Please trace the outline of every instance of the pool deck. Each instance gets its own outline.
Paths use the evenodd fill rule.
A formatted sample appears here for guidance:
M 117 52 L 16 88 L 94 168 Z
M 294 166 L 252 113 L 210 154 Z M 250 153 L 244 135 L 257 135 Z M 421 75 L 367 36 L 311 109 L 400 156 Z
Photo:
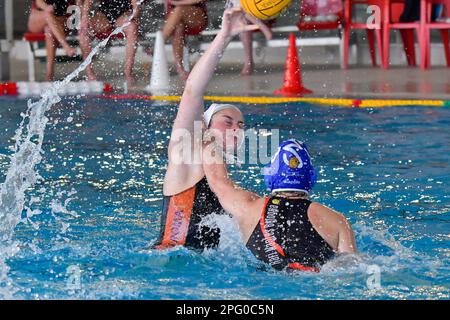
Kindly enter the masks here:
M 355 66 L 347 70 L 341 70 L 339 66 L 305 65 L 303 69 L 303 82 L 305 87 L 313 91 L 314 93 L 305 97 L 336 98 L 372 99 L 387 99 L 450 100 L 450 68 L 436 67 L 424 71 L 419 68 L 396 67 L 386 70 L 364 66 Z M 253 75 L 249 76 L 239 76 L 241 65 L 225 63 L 220 65 L 208 88 L 207 94 L 223 96 L 272 96 L 274 91 L 282 86 L 284 71 L 284 66 L 279 64 L 258 64 Z M 96 67 L 99 79 L 112 84 L 119 92 L 123 91 L 123 83 L 121 63 L 103 62 L 104 68 Z M 139 81 L 134 88 L 129 88 L 129 92 L 142 93 L 149 82 L 150 64 L 137 61 L 135 68 Z M 27 77 L 25 61 L 18 60 L 13 62 L 12 75 L 12 81 L 26 81 Z M 56 67 L 56 78 L 60 79 L 78 66 L 79 62 L 71 62 L 69 63 L 58 63 Z M 171 81 L 172 87 L 171 94 L 181 94 L 182 86 L 177 77 L 172 71 Z M 39 81 L 43 81 L 45 70 L 45 63 L 36 61 L 36 74 Z M 117 70 L 116 75 L 111 75 L 111 70 Z M 101 70 L 108 70 L 109 75 Z
M 379 68 L 357 67 L 342 71 L 339 67 L 307 66 L 303 68 L 303 85 L 314 92 L 309 96 L 330 98 L 401 99 L 433 99 L 450 100 L 450 69 L 444 68 L 439 68 L 423 71 L 418 68 L 397 67 L 389 70 L 383 70 Z M 237 69 L 235 73 L 224 73 L 214 78 L 208 90 L 214 94 L 255 95 L 271 95 L 275 89 L 279 89 L 282 85 L 284 75 L 283 66 L 275 66 L 269 67 L 271 71 L 267 73 L 264 72 L 264 66 L 260 66 L 253 76 L 245 77 L 239 77 Z

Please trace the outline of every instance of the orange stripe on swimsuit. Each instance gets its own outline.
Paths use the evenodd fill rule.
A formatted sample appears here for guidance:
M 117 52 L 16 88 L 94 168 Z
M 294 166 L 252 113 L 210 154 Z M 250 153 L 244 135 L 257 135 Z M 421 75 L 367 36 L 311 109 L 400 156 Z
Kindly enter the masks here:
M 171 197 L 169 202 L 164 233 L 160 244 L 154 247 L 158 249 L 163 249 L 179 245 L 183 245 L 185 244 L 194 202 L 195 192 L 195 186 L 181 193 Z

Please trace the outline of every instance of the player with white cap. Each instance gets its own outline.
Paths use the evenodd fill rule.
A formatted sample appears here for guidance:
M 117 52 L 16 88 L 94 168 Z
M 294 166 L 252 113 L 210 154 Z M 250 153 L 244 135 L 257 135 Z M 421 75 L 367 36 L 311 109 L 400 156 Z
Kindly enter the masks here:
M 222 28 L 210 46 L 194 67 L 187 81 L 174 124 L 171 138 L 168 149 L 169 162 L 165 177 L 163 190 L 164 200 L 162 213 L 160 239 L 155 247 L 161 249 L 181 245 L 201 251 L 206 248 L 213 248 L 218 245 L 220 237 L 220 229 L 200 224 L 207 215 L 225 213 L 217 197 L 211 190 L 205 177 L 202 162 L 194 159 L 202 159 L 203 133 L 207 128 L 216 141 L 221 140 L 226 150 L 230 150 L 230 146 L 234 149 L 238 148 L 244 122 L 242 113 L 236 106 L 228 104 L 213 104 L 203 113 L 204 101 L 203 97 L 207 86 L 226 48 L 232 37 L 242 32 L 250 31 L 267 28 L 261 23 L 252 19 L 248 20 L 241 8 L 226 9 L 223 17 Z M 195 131 L 201 123 L 202 130 L 200 137 Z M 187 148 L 185 142 L 185 137 L 189 135 L 189 143 Z

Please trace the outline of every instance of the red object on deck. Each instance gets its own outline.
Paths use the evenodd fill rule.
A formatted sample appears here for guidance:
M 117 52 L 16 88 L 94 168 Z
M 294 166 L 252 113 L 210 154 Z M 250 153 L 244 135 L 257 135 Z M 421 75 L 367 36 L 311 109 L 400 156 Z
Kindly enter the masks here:
M 3 95 L 18 95 L 18 91 L 17 84 L 12 82 L 7 82 L 3 83 L 0 83 L 0 96 Z
M 45 41 L 45 33 L 34 33 L 28 32 L 24 34 L 23 40 L 30 42 L 41 42 Z M 97 34 L 96 37 L 99 40 L 103 40 L 109 37 L 109 36 L 113 30 L 111 28 L 110 30 Z M 115 40 L 124 39 L 124 35 L 123 33 L 119 33 L 112 36 L 111 35 L 111 40 Z
M 8 82 L 10 83 L 6 83 L 6 94 L 9 95 L 18 95 L 18 88 L 16 83 Z
M 416 66 L 416 61 L 414 43 L 414 30 L 416 31 L 421 54 L 423 54 L 423 37 L 421 27 L 421 21 L 409 22 L 400 22 L 400 17 L 405 5 L 404 0 L 386 0 L 382 2 L 382 15 L 383 25 L 382 27 L 383 33 L 382 37 L 383 41 L 383 61 L 382 65 L 384 69 L 389 69 L 390 43 L 390 32 L 393 28 L 399 30 L 403 41 L 405 54 L 406 54 L 406 59 L 409 66 Z
M 319 0 L 303 0 L 301 3 L 299 17 L 299 22 L 296 24 L 300 31 L 319 30 L 327 30 L 340 29 L 343 24 L 344 18 L 344 12 L 342 2 L 341 0 L 317 1 Z M 321 16 L 324 17 L 328 15 L 332 15 L 336 18 L 332 20 L 316 20 L 316 18 Z
M 346 0 L 344 4 L 344 33 L 343 37 L 344 45 L 344 60 L 343 65 L 344 69 L 348 69 L 349 47 L 350 34 L 352 30 L 365 30 L 367 34 L 367 38 L 369 46 L 372 66 L 376 66 L 375 41 L 376 40 L 379 56 L 383 63 L 382 38 L 382 21 L 374 21 L 374 25 L 371 25 L 366 22 L 357 22 L 353 20 L 353 10 L 356 5 L 375 6 L 381 8 L 383 0 Z
M 289 45 L 286 63 L 285 75 L 283 85 L 281 89 L 275 91 L 274 94 L 278 95 L 291 96 L 303 96 L 301 95 L 312 93 L 312 91 L 304 87 L 302 83 L 302 76 L 301 71 L 300 64 L 297 51 L 295 34 L 291 33 L 289 40 Z
M 104 84 L 103 92 L 105 93 L 109 93 L 113 92 L 113 86 L 111 84 L 107 83 Z
M 28 32 L 24 34 L 23 40 L 30 42 L 41 42 L 45 41 L 45 35 L 42 31 L 42 33 L 34 33 Z
M 95 38 L 96 37 L 99 40 L 104 40 L 108 38 L 113 31 L 113 29 L 112 29 L 105 31 L 106 32 L 96 34 Z M 125 37 L 123 33 L 117 33 L 119 34 L 112 35 L 110 39 L 111 40 L 117 40 L 124 39 Z
M 433 4 L 439 4 L 443 5 L 446 13 L 444 16 L 448 19 L 450 18 L 450 0 L 422 0 L 421 5 L 421 19 L 423 22 L 422 39 L 423 43 L 423 52 L 420 58 L 420 65 L 422 69 L 427 69 L 430 65 L 430 34 L 431 30 L 439 30 L 441 34 L 442 44 L 443 42 L 445 56 L 447 67 L 450 67 L 450 51 L 449 36 L 450 22 L 446 21 L 431 21 L 431 17 Z

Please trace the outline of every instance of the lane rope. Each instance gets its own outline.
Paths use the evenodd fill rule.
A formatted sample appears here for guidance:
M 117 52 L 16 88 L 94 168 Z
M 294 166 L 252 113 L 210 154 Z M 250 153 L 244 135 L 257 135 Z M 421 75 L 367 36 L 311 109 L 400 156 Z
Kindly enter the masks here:
M 277 104 L 301 102 L 321 105 L 336 106 L 359 108 L 375 108 L 388 107 L 405 106 L 450 107 L 450 101 L 442 100 L 418 100 L 384 99 L 357 99 L 335 98 L 301 97 L 259 97 L 237 96 L 204 96 L 205 101 L 229 103 L 256 104 Z M 181 96 L 167 95 L 157 95 L 153 96 L 145 95 L 121 94 L 104 94 L 99 96 L 99 97 L 107 99 L 114 99 L 119 100 L 132 99 L 158 101 L 177 102 L 181 101 Z

